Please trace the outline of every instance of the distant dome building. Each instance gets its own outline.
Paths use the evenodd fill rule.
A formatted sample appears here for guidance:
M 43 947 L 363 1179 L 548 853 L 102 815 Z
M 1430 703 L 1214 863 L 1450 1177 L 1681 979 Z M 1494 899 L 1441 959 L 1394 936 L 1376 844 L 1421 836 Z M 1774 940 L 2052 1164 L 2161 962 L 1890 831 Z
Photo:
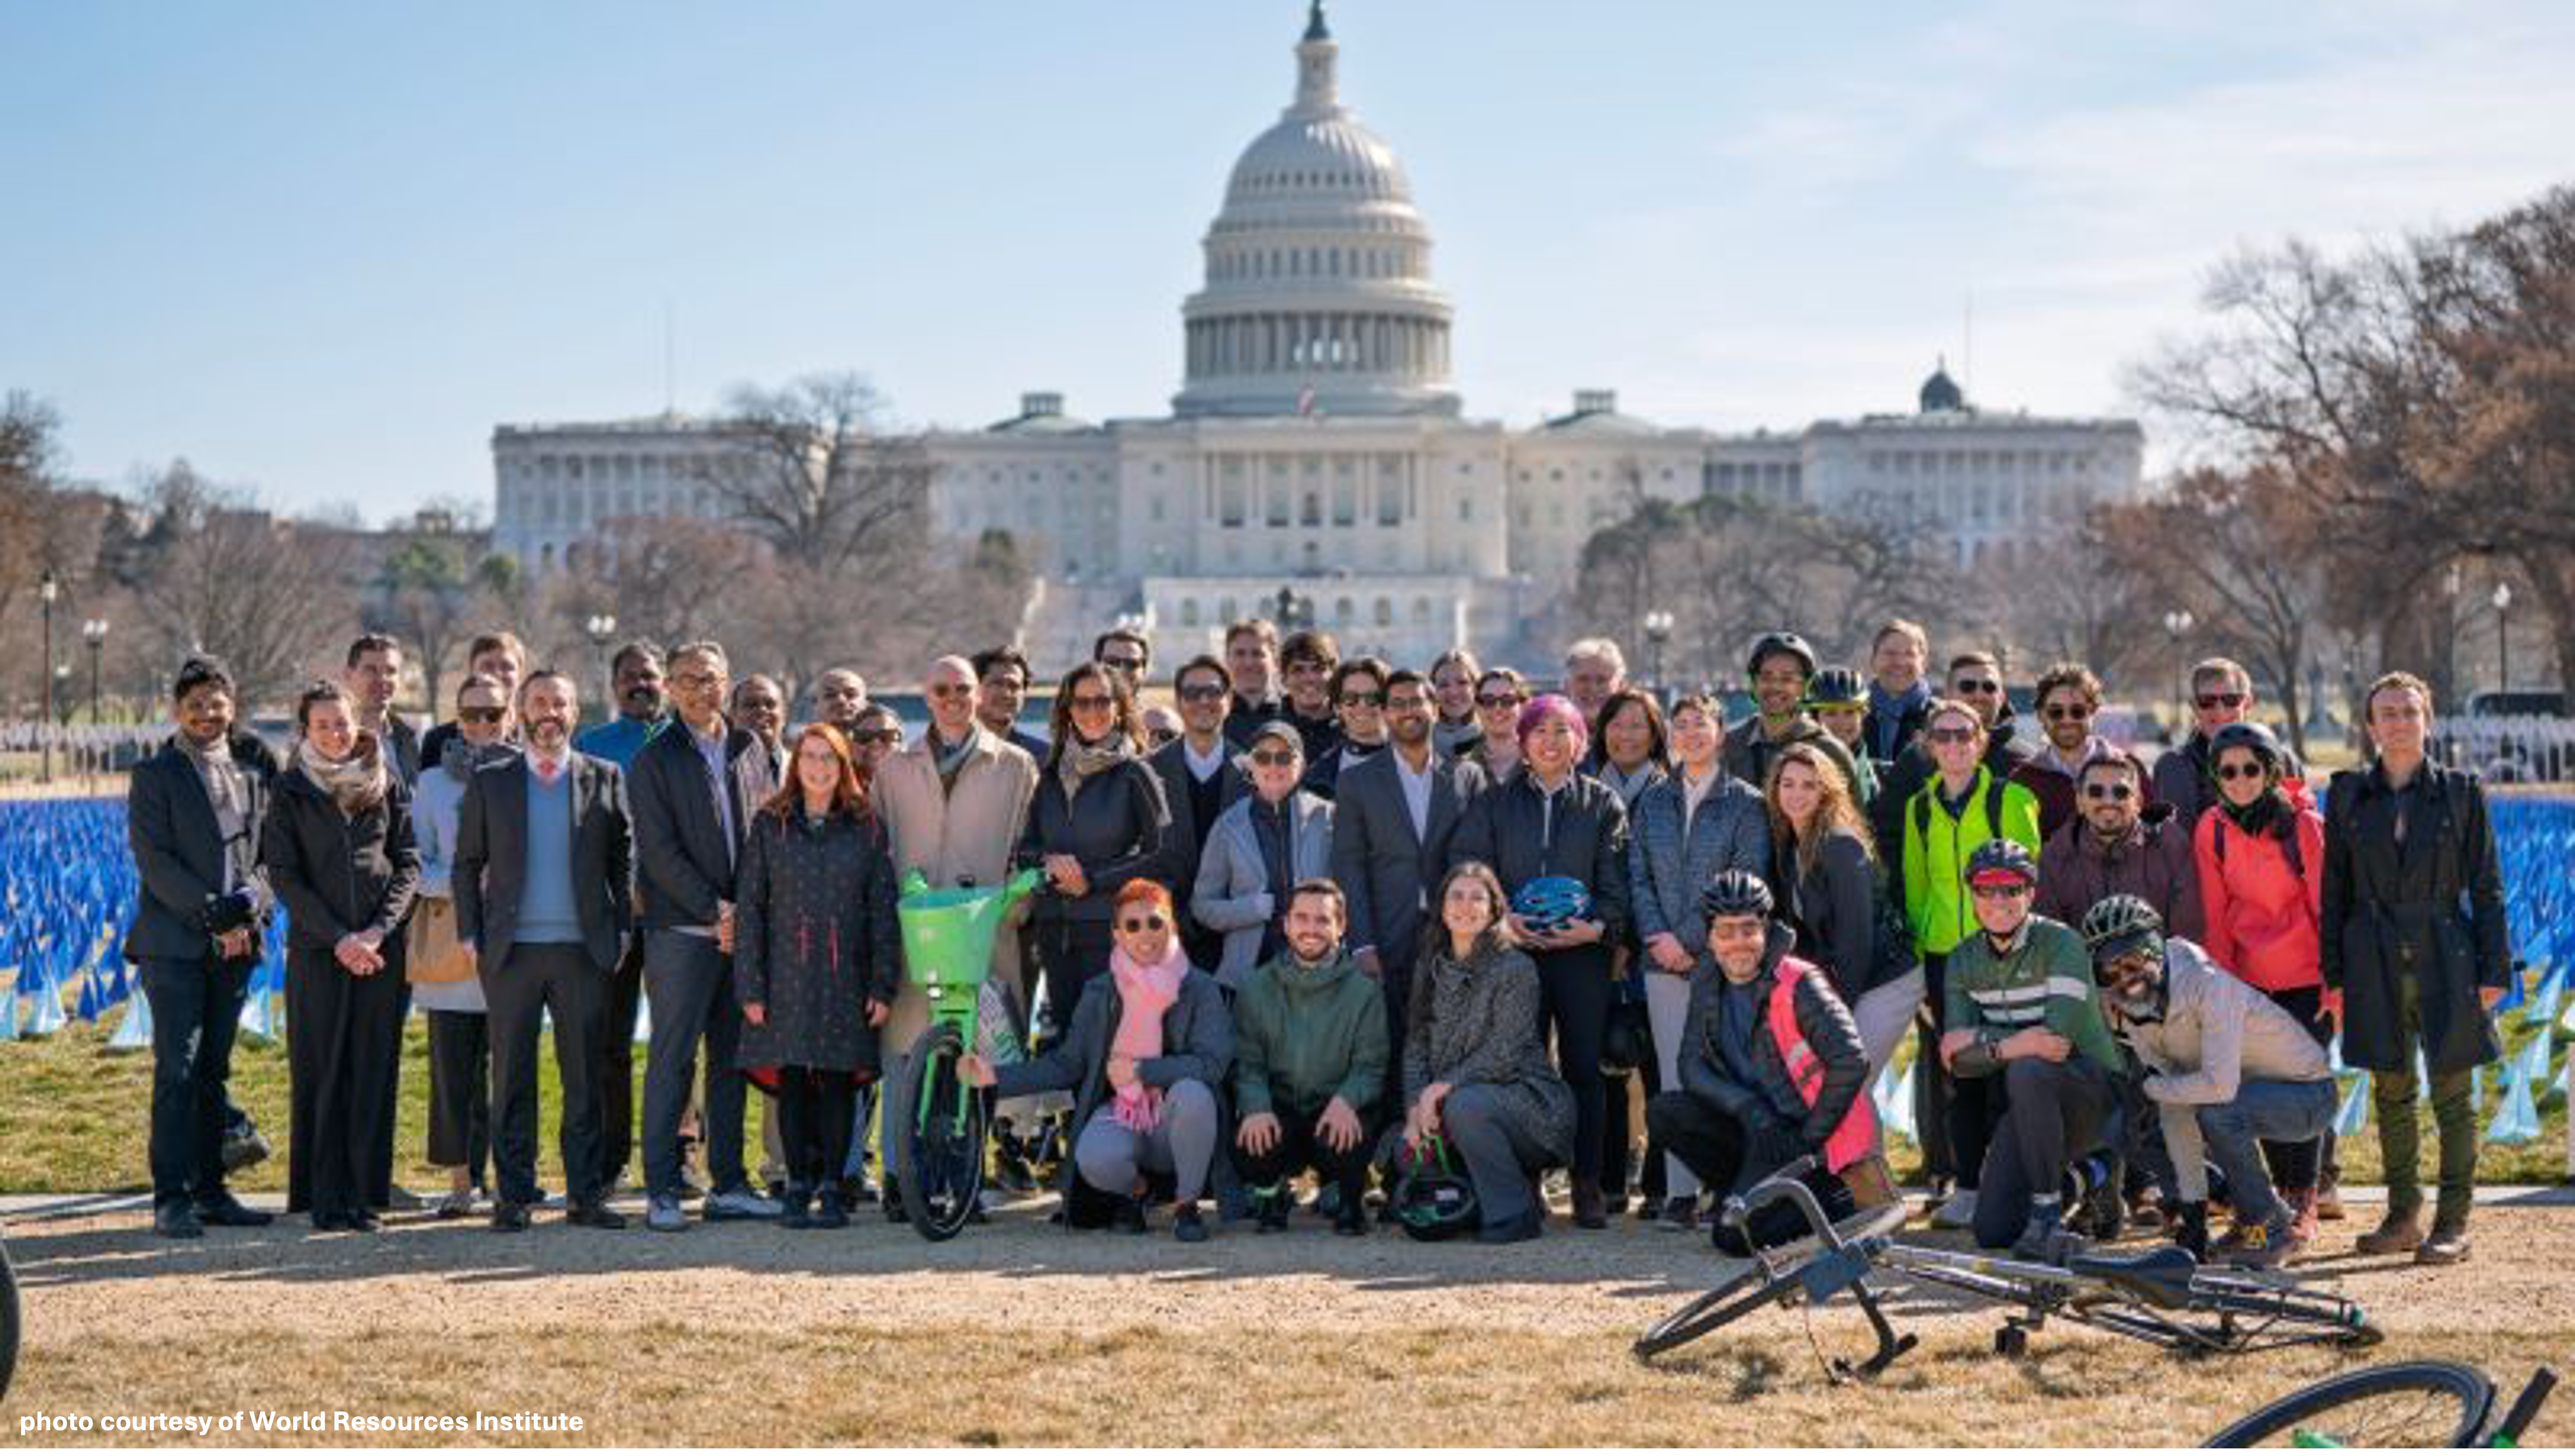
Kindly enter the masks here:
M 1209 416 L 1457 414 L 1460 402 L 1449 389 L 1451 305 L 1429 281 L 1430 238 L 1392 148 L 1350 116 L 1337 93 L 1337 47 L 1315 0 L 1297 57 L 1296 97 L 1279 121 L 1249 144 L 1233 170 L 1222 209 L 1204 239 L 1205 286 L 1184 303 L 1186 381 L 1173 406 L 1181 417 Z
M 953 541 L 1006 532 L 1042 579 L 1021 644 L 1045 674 L 1078 660 L 1101 629 L 1124 618 L 1151 636 L 1158 664 L 1219 650 L 1229 621 L 1292 603 L 1297 624 L 1331 631 L 1342 649 L 1420 668 L 1453 645 L 1545 675 L 1554 671 L 1562 616 L 1589 539 L 1649 499 L 1676 501 L 1714 494 L 1853 513 L 1898 510 L 1937 522 L 1960 571 L 2001 563 L 2096 501 L 2134 495 L 2141 477 L 2142 435 L 2134 421 L 2049 419 L 1974 409 L 1942 365 L 1918 390 L 1919 410 L 1738 435 L 1669 427 L 1623 411 L 1610 388 L 1576 390 L 1570 411 L 1520 428 L 1463 417 L 1451 374 L 1452 304 L 1430 281 L 1431 237 L 1395 153 L 1340 103 L 1335 43 L 1316 0 L 1297 46 L 1294 101 L 1241 153 L 1202 245 L 1203 285 L 1184 302 L 1184 379 L 1169 416 L 1079 418 L 1053 389 L 1024 393 L 1018 413 L 988 426 L 930 431 L 931 521 Z M 494 544 L 542 575 L 575 563 L 613 520 L 643 514 L 714 516 L 718 506 L 699 479 L 706 454 L 729 448 L 715 423 L 664 416 L 625 422 L 496 427 Z

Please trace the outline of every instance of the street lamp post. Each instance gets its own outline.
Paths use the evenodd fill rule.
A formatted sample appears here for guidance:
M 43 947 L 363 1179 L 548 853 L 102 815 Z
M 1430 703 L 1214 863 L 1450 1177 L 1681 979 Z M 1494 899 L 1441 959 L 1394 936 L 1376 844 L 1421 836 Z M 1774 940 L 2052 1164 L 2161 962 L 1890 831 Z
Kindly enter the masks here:
M 40 745 L 40 782 L 50 783 L 53 775 L 53 745 L 54 686 L 52 638 L 53 609 L 60 592 L 59 580 L 52 568 L 47 568 L 40 579 L 39 596 L 42 609 L 42 702 L 39 726 Z
M 590 615 L 585 625 L 587 637 L 593 645 L 595 654 L 601 658 L 607 687 L 602 699 L 602 722 L 613 720 L 618 710 L 614 662 L 604 656 L 617 630 L 617 619 L 611 614 Z
M 102 618 L 84 621 L 82 635 L 89 649 L 90 663 L 89 711 L 91 724 L 95 728 L 101 721 L 101 664 L 104 645 L 110 631 L 110 624 Z
M 2176 662 L 2176 703 L 2179 710 L 2173 742 L 2181 742 L 2184 735 L 2182 725 L 2189 721 L 2190 715 L 2187 674 L 2188 666 L 2182 649 L 2188 634 L 2197 623 L 2189 610 L 2176 609 L 2163 615 L 2162 624 L 2173 644 Z
M 1641 625 L 1648 649 L 1649 673 L 1655 691 L 1659 696 L 1665 692 L 1664 663 L 1664 652 L 1675 625 L 1673 616 L 1666 611 L 1654 610 L 1644 614 Z
M 2508 583 L 2497 582 L 2491 598 L 2497 617 L 2498 691 L 2508 692 L 2510 688 L 2508 651 L 2508 611 L 2513 597 Z

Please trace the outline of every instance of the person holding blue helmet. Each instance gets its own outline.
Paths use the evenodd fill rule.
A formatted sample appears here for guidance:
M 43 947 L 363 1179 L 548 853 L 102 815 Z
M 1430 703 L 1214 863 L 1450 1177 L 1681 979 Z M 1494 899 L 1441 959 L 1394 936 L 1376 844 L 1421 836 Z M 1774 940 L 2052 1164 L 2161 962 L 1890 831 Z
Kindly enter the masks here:
M 1577 1120 L 1572 1166 L 1572 1209 L 1576 1226 L 1595 1230 L 1606 1226 L 1606 1201 L 1600 1181 L 1604 1159 L 1605 1089 L 1600 1063 L 1613 995 L 1609 951 L 1626 938 L 1629 913 L 1626 810 L 1615 791 L 1577 770 L 1589 733 L 1578 708 L 1562 695 L 1543 695 L 1524 707 L 1516 725 L 1521 765 L 1470 804 L 1450 844 L 1449 864 L 1477 860 L 1493 867 L 1512 906 L 1509 928 L 1534 961 L 1540 978 L 1542 1025 L 1552 1032 L 1560 1072 L 1573 1091 Z

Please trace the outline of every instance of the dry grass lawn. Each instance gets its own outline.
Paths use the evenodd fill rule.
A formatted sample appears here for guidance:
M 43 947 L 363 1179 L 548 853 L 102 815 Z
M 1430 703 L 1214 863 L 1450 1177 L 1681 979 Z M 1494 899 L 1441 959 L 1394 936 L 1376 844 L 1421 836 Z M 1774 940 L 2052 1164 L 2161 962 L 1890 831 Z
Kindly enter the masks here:
M 1897 1304 L 1924 1344 L 1872 1387 L 1832 1387 L 1817 1357 L 1858 1346 L 1855 1314 L 1767 1312 L 1650 1367 L 1626 1354 L 1637 1329 L 1722 1270 L 1700 1241 L 1633 1225 L 1503 1250 L 1331 1238 L 1309 1223 L 1273 1238 L 1229 1230 L 1202 1248 L 1049 1228 L 1033 1206 L 936 1248 L 872 1218 L 839 1235 L 720 1225 L 677 1237 L 568 1230 L 548 1220 L 524 1236 L 406 1219 L 383 1236 L 313 1235 L 298 1222 L 179 1246 L 151 1239 L 135 1212 L 14 1222 L 7 1232 L 27 1286 L 30 1350 L 0 1417 L 0 1438 L 66 1444 L 79 1436 L 17 1434 L 21 1413 L 335 1409 L 370 1413 L 559 1411 L 584 1417 L 577 1444 L 1947 1444 L 2190 1445 L 2234 1413 L 2351 1362 L 2327 1351 L 2188 1362 L 2090 1332 L 2050 1327 L 2020 1363 L 1989 1354 L 1992 1315 L 1912 1293 Z M 2365 1301 L 2390 1338 L 2367 1358 L 2464 1357 L 2515 1390 L 2536 1362 L 2575 1363 L 2575 1209 L 2498 1209 L 2480 1213 L 2476 1261 L 2448 1272 L 2351 1257 L 2343 1224 L 2310 1272 Z M 2559 1401 L 2532 1443 L 2575 1444 L 2575 1401 Z M 397 1437 L 390 1444 L 483 1444 L 487 1437 Z

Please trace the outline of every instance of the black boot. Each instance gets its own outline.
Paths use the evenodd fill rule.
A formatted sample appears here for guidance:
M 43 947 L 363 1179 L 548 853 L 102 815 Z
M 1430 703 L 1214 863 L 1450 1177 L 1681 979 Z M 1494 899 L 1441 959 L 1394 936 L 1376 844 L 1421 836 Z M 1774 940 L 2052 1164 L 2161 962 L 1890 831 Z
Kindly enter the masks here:
M 838 1185 L 826 1185 L 819 1194 L 816 1211 L 812 1219 L 812 1226 L 819 1229 L 843 1229 L 849 1226 L 850 1220 L 845 1199 Z
M 2171 1236 L 2174 1243 L 2188 1252 L 2197 1260 L 2205 1262 L 2208 1256 L 2207 1202 L 2201 1201 L 2185 1201 L 2178 1206 L 2175 1228 Z
M 817 1226 L 810 1208 L 814 1195 L 811 1186 L 800 1181 L 790 1181 L 784 1188 L 782 1200 L 783 1210 L 780 1224 L 785 1228 L 799 1230 L 811 1229 Z

